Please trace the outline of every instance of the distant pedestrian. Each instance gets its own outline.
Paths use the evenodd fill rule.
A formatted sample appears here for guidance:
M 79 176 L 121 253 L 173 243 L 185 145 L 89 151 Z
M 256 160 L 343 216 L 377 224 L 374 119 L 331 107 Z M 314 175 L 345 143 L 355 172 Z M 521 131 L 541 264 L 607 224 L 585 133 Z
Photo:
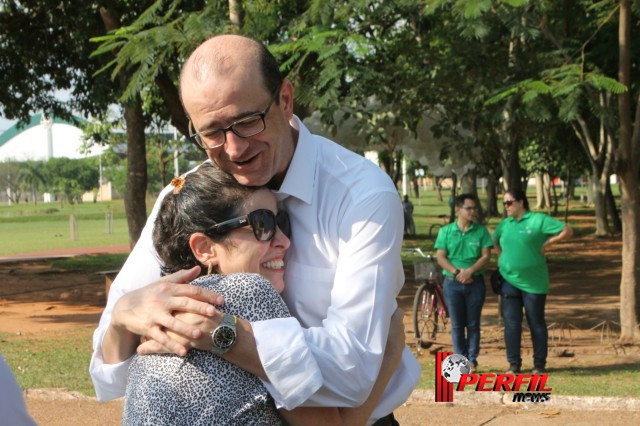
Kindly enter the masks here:
M 413 218 L 413 214 L 414 206 L 409 199 L 408 195 L 404 195 L 402 206 L 403 206 L 404 216 L 404 233 L 405 235 L 416 236 L 415 225 Z
M 508 190 L 504 195 L 503 201 L 508 217 L 499 224 L 493 235 L 494 242 L 499 255 L 498 269 L 504 280 L 501 288 L 502 304 L 502 313 L 504 320 L 504 336 L 509 366 L 508 373 L 519 373 L 522 365 L 521 348 L 523 309 L 530 329 L 533 348 L 533 375 L 545 372 L 548 347 L 548 333 L 545 318 L 545 310 L 546 298 L 549 291 L 549 273 L 543 249 L 554 243 L 571 237 L 573 232 L 565 223 L 554 219 L 546 214 L 529 211 L 529 204 L 524 191 L 517 188 Z

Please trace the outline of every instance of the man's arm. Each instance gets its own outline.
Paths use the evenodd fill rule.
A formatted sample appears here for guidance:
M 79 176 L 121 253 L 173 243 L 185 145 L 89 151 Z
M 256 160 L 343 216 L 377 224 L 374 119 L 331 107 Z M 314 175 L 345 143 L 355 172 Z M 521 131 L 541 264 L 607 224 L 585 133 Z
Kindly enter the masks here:
M 291 411 L 280 409 L 280 412 L 289 425 L 329 425 L 333 426 L 342 425 L 364 425 L 371 416 L 401 360 L 405 342 L 405 335 L 402 310 L 398 308 L 392 317 L 388 340 L 380 372 L 370 394 L 367 399 L 361 406 L 352 408 L 316 407 L 300 407 Z
M 303 264 L 288 268 L 288 290 L 294 285 L 298 293 L 299 311 L 310 310 L 326 312 L 325 317 L 306 329 L 297 324 L 274 320 L 252 324 L 260 356 L 269 379 L 267 386 L 278 405 L 290 408 L 303 404 L 307 406 L 358 406 L 363 403 L 377 378 L 385 347 L 391 314 L 396 308 L 396 297 L 404 281 L 400 252 L 402 240 L 403 213 L 397 193 L 383 190 L 373 194 L 362 194 L 361 201 L 352 203 L 340 218 L 335 274 L 327 282 L 323 281 L 325 270 L 305 268 Z M 309 392 L 310 387 L 299 386 L 299 379 L 319 387 L 317 392 Z M 316 298 L 313 292 L 319 287 L 332 289 L 327 299 L 321 291 Z M 301 344 L 289 345 L 293 340 Z M 287 342 L 287 348 L 283 350 L 283 342 Z
M 448 252 L 446 250 L 442 249 L 437 249 L 436 254 L 436 258 L 439 265 L 442 268 L 455 276 L 455 272 L 457 269 L 449 260 L 447 256 L 448 256 Z
M 481 255 L 478 259 L 473 265 L 468 268 L 463 268 L 460 272 L 456 278 L 461 282 L 465 283 L 469 283 L 473 282 L 473 274 L 487 266 L 489 263 L 491 255 L 491 247 L 483 247 L 481 253 Z

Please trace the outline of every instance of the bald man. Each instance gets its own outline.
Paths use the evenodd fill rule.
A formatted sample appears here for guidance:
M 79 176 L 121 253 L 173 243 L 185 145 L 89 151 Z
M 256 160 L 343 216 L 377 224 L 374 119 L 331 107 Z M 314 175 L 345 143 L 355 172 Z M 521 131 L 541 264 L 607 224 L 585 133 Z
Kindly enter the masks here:
M 294 318 L 254 322 L 238 319 L 235 345 L 220 356 L 261 378 L 279 407 L 290 409 L 300 406 L 359 406 L 368 396 L 380 370 L 396 300 L 404 281 L 400 254 L 403 231 L 403 212 L 396 188 L 387 175 L 370 161 L 324 138 L 312 134 L 293 113 L 293 85 L 282 77 L 275 59 L 261 43 L 240 36 L 224 35 L 207 40 L 192 53 L 181 72 L 180 88 L 192 138 L 205 150 L 209 160 L 247 186 L 267 185 L 290 215 L 293 241 L 286 258 L 284 298 Z M 222 304 L 223 298 L 202 288 L 185 285 L 200 273 L 199 267 L 160 278 L 160 267 L 150 238 L 159 202 L 157 202 L 135 247 L 112 286 L 107 305 L 94 336 L 94 352 L 90 369 L 99 399 L 106 400 L 124 395 L 129 359 L 135 353 L 165 351 L 185 355 L 189 348 L 214 349 L 211 333 L 219 327 L 223 316 L 211 305 Z M 406 346 L 402 360 L 367 424 L 396 424 L 392 412 L 410 396 L 420 377 L 420 366 Z M 137 348 L 140 336 L 151 340 Z M 167 187 L 159 197 L 160 201 L 171 188 Z

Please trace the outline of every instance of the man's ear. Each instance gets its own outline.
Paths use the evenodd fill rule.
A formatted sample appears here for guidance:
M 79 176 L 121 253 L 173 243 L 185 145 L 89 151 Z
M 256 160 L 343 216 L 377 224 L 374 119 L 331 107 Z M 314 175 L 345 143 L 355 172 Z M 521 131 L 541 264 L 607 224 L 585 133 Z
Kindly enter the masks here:
M 215 243 L 207 236 L 199 231 L 191 235 L 189 239 L 189 245 L 192 252 L 197 260 L 204 265 L 208 266 L 210 263 L 217 264 L 217 260 Z
M 294 92 L 292 83 L 288 79 L 284 79 L 279 92 L 281 106 L 287 118 L 287 119 L 291 120 L 293 116 L 293 110 Z

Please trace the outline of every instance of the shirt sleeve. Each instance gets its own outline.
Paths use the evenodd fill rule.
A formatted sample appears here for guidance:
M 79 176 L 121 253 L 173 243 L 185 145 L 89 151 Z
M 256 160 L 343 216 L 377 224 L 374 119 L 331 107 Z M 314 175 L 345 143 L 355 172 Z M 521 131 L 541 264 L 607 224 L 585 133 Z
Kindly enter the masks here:
M 440 249 L 446 251 L 448 251 L 447 244 L 446 245 L 448 233 L 448 226 L 443 226 L 440 230 L 437 235 L 435 244 L 434 245 L 434 249 Z
M 505 222 L 503 219 L 499 224 L 495 230 L 492 235 L 492 239 L 494 243 L 495 244 L 499 245 L 501 243 L 499 243 L 502 232 L 503 225 Z
M 130 360 L 117 364 L 104 364 L 102 356 L 102 341 L 111 321 L 111 314 L 116 303 L 124 294 L 149 284 L 159 279 L 161 275 L 160 266 L 152 241 L 152 230 L 161 202 L 165 195 L 171 188 L 167 187 L 159 196 L 135 246 L 110 288 L 107 303 L 102 315 L 98 326 L 93 335 L 93 352 L 89 369 L 96 393 L 97 399 L 101 401 L 107 401 L 124 395 L 128 378 L 128 369 Z
M 481 247 L 484 248 L 489 248 L 493 247 L 494 244 L 490 234 L 488 230 L 485 226 L 482 226 L 482 236 Z
M 563 230 L 566 225 L 565 223 L 545 214 L 544 213 L 542 224 L 542 232 L 546 235 L 550 236 L 554 236 L 558 234 Z
M 397 306 L 396 298 L 405 280 L 400 255 L 402 240 L 403 213 L 400 201 L 396 193 L 382 191 L 362 197 L 360 202 L 353 203 L 341 219 L 339 252 L 328 311 L 320 327 L 302 328 L 299 323 L 288 320 L 273 320 L 255 324 L 254 331 L 259 353 L 269 381 L 266 385 L 279 407 L 291 409 L 301 404 L 305 406 L 359 406 L 366 400 L 377 377 L 383 357 L 389 329 L 389 321 Z M 273 327 L 275 321 L 281 321 L 276 340 Z M 404 380 L 418 382 L 419 375 Z M 283 340 L 287 342 L 287 349 L 282 347 Z M 299 386 L 305 382 L 309 387 Z

